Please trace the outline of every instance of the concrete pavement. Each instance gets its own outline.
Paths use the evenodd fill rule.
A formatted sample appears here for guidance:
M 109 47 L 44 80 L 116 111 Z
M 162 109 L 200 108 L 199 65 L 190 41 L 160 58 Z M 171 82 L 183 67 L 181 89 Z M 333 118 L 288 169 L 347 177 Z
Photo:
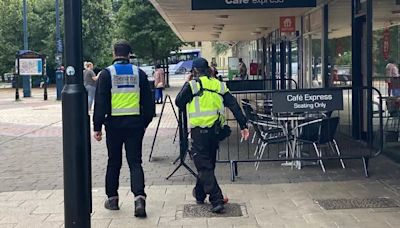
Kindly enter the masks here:
M 124 162 L 120 180 L 121 184 L 121 212 L 108 212 L 103 208 L 104 192 L 104 178 L 107 158 L 105 142 L 92 142 L 93 210 L 92 221 L 93 227 L 400 227 L 400 208 L 376 209 L 357 209 L 326 211 L 314 202 L 315 199 L 336 198 L 350 198 L 388 197 L 400 203 L 400 183 L 399 179 L 400 166 L 383 156 L 371 161 L 371 178 L 367 179 L 363 176 L 361 161 L 346 161 L 347 169 L 343 170 L 336 165 L 331 165 L 325 174 L 317 167 L 307 167 L 301 170 L 293 170 L 276 163 L 262 164 L 257 172 L 251 164 L 239 164 L 239 177 L 233 185 L 230 181 L 229 166 L 225 164 L 218 164 L 216 174 L 224 192 L 232 203 L 238 203 L 245 206 L 244 216 L 237 218 L 183 218 L 182 209 L 184 204 L 194 203 L 191 194 L 194 178 L 184 170 L 180 170 L 170 181 L 165 180 L 165 176 L 176 167 L 170 163 L 178 156 L 178 145 L 172 143 L 176 125 L 176 121 L 169 106 L 167 106 L 161 124 L 152 163 L 147 161 L 156 126 L 159 116 L 153 122 L 146 132 L 143 157 L 148 197 L 148 218 L 144 220 L 133 218 L 132 197 L 129 193 L 129 176 L 126 162 Z M 55 90 L 49 88 L 49 101 L 42 101 L 42 90 L 34 89 L 32 98 L 24 98 L 19 102 L 14 101 L 13 90 L 0 88 L 0 227 L 63 227 L 62 133 L 61 124 L 61 102 L 55 100 Z M 183 82 L 179 80 L 171 80 L 172 87 L 165 92 L 175 97 Z M 157 105 L 159 114 L 161 105 Z

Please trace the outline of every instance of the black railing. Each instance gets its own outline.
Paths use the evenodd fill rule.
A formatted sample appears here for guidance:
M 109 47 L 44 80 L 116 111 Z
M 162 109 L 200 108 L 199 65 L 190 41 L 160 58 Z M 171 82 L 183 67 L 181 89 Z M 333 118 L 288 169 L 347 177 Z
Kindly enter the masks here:
M 301 118 L 296 125 L 298 125 L 321 116 L 324 118 L 333 117 L 339 117 L 339 124 L 336 136 L 339 145 L 344 151 L 340 154 L 321 154 L 321 156 L 312 156 L 311 153 L 307 156 L 286 156 L 290 153 L 289 144 L 271 142 L 263 155 L 257 154 L 259 135 L 252 139 L 255 132 L 255 126 L 250 126 L 252 134 L 248 142 L 241 142 L 240 130 L 238 124 L 234 119 L 232 113 L 227 112 L 226 117 L 229 125 L 233 128 L 232 135 L 220 144 L 220 148 L 217 159 L 218 163 L 230 163 L 231 167 L 231 178 L 233 182 L 238 174 L 237 163 L 244 163 L 277 162 L 291 162 L 312 161 L 362 159 L 364 166 L 365 175 L 368 176 L 368 160 L 376 157 L 382 152 L 384 139 L 383 117 L 384 113 L 382 96 L 379 90 L 373 87 L 363 87 L 359 88 L 338 88 L 322 89 L 292 90 L 292 92 L 329 91 L 341 91 L 343 95 L 343 110 L 339 110 L 328 112 L 313 112 L 301 113 Z M 272 95 L 280 91 L 265 90 L 261 91 L 254 90 L 252 91 L 235 91 L 231 93 L 240 101 L 249 102 L 255 113 L 265 114 L 267 118 L 261 121 L 271 125 L 277 121 L 270 117 L 281 115 L 273 112 L 272 99 Z M 292 131 L 294 126 L 290 127 L 293 123 L 294 119 L 288 114 L 287 118 L 281 116 L 278 122 L 283 125 L 288 124 L 288 131 Z M 359 113 L 359 117 L 355 119 L 355 112 Z M 294 139 L 288 135 L 288 142 Z M 357 103 L 357 107 L 353 106 Z
M 283 87 L 281 86 L 282 80 L 285 84 L 284 88 L 289 89 L 298 89 L 298 85 L 296 81 L 292 79 L 282 79 L 284 80 L 278 79 L 275 80 L 271 79 L 264 79 L 262 80 L 235 80 L 227 81 L 226 83 L 228 87 L 231 91 L 251 91 L 270 90 L 274 88 L 279 89 Z

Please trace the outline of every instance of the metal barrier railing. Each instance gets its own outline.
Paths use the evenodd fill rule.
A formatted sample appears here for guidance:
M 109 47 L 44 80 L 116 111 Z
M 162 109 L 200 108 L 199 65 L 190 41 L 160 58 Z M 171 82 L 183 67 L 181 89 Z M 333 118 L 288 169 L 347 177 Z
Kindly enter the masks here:
M 284 87 L 285 91 L 287 89 L 298 89 L 298 83 L 293 79 L 264 79 L 260 80 L 234 80 L 228 81 L 226 82 L 228 87 L 231 91 L 235 91 L 264 90 L 272 90 L 274 87 L 276 90 L 280 90 Z M 282 82 L 286 83 L 282 87 Z
M 383 151 L 383 116 L 384 114 L 382 96 L 379 90 L 373 87 L 362 87 L 360 88 L 339 88 L 321 89 L 291 90 L 291 92 L 334 91 L 340 91 L 343 95 L 343 110 L 338 110 L 324 113 L 318 112 L 312 112 L 302 113 L 300 118 L 296 120 L 289 115 L 287 117 L 273 118 L 279 116 L 273 111 L 273 107 L 270 103 L 274 93 L 279 93 L 279 91 L 266 90 L 262 91 L 238 91 L 232 92 L 239 102 L 247 100 L 256 113 L 264 115 L 264 119 L 260 122 L 265 122 L 264 135 L 266 131 L 272 136 L 281 137 L 287 137 L 287 141 L 293 142 L 293 136 L 289 136 L 289 130 L 293 135 L 293 129 L 297 126 L 322 116 L 324 119 L 338 117 L 339 119 L 338 130 L 338 141 L 339 147 L 345 148 L 342 153 L 338 152 L 334 154 L 332 152 L 325 154 L 321 152 L 314 155 L 308 150 L 309 154 L 305 156 L 302 155 L 302 150 L 297 148 L 305 148 L 306 146 L 297 145 L 298 141 L 294 144 L 289 143 L 285 143 L 285 140 L 280 140 L 273 141 L 272 137 L 270 143 L 266 145 L 258 142 L 262 141 L 254 123 L 250 127 L 253 135 L 249 141 L 241 143 L 240 130 L 238 125 L 231 112 L 226 112 L 228 123 L 233 129 L 232 135 L 223 142 L 220 143 L 220 149 L 217 156 L 217 162 L 222 163 L 230 163 L 231 173 L 231 179 L 233 182 L 238 174 L 238 163 L 255 163 L 257 167 L 261 162 L 285 162 L 293 166 L 299 165 L 301 168 L 301 162 L 312 161 L 319 163 L 324 170 L 321 164 L 326 160 L 340 160 L 344 167 L 343 160 L 358 159 L 362 159 L 364 167 L 365 176 L 369 176 L 368 169 L 368 165 L 369 159 L 377 157 Z M 283 128 L 287 129 L 286 135 L 278 130 L 274 130 L 272 126 L 277 127 L 276 124 Z M 259 146 L 263 146 L 264 153 L 260 153 Z M 322 129 L 326 131 L 330 131 L 330 129 Z M 329 143 L 330 147 L 334 146 Z

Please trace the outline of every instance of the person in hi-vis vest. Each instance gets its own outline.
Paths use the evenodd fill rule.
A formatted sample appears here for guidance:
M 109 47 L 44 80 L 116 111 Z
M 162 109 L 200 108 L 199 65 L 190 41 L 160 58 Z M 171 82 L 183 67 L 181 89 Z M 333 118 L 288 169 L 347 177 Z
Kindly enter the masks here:
M 225 117 L 224 108 L 227 107 L 231 110 L 238 122 L 241 129 L 241 134 L 243 138 L 247 140 L 250 131 L 247 128 L 246 119 L 241 109 L 236 100 L 230 93 L 225 83 L 209 75 L 210 69 L 207 61 L 201 57 L 193 61 L 193 79 L 185 83 L 182 89 L 176 98 L 176 105 L 182 110 L 187 108 L 191 130 L 192 147 L 190 151 L 192 157 L 198 173 L 196 185 L 192 193 L 197 203 L 202 204 L 209 194 L 209 200 L 212 205 L 211 211 L 215 213 L 220 213 L 224 211 L 224 203 L 228 201 L 225 199 L 215 177 L 216 154 L 221 136 L 227 127 L 224 127 L 225 121 Z
M 145 202 L 146 198 L 144 178 L 144 174 L 142 166 L 142 143 L 146 128 L 151 122 L 154 115 L 154 103 L 147 76 L 143 71 L 129 62 L 129 56 L 132 51 L 128 42 L 124 41 L 118 41 L 114 46 L 113 50 L 114 60 L 112 65 L 101 71 L 98 81 L 96 91 L 93 121 L 94 127 L 94 138 L 98 141 L 102 141 L 102 125 L 105 125 L 106 137 L 106 141 L 108 152 L 108 160 L 106 176 L 106 191 L 107 199 L 105 202 L 105 208 L 112 210 L 119 210 L 119 201 L 118 192 L 120 171 L 122 163 L 122 147 L 125 146 L 126 156 L 130 170 L 131 184 L 131 190 L 135 197 L 134 208 L 135 206 L 135 217 L 146 217 Z

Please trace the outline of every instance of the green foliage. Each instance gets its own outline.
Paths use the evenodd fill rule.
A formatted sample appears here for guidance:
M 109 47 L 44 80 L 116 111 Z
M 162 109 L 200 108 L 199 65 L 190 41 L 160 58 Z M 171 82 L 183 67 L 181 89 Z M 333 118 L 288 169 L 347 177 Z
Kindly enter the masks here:
M 112 26 L 111 1 L 107 0 L 88 0 L 82 1 L 83 27 L 83 35 L 84 59 L 92 61 L 96 64 L 103 67 L 110 64 L 112 56 L 111 46 L 112 42 Z M 28 6 L 28 37 L 29 49 L 47 55 L 47 60 L 48 74 L 53 74 L 52 70 L 55 69 L 55 59 L 56 41 L 55 34 L 56 30 L 55 13 L 55 0 L 27 0 Z M 23 31 L 22 4 L 22 0 L 0 0 L 0 74 L 13 71 L 15 59 L 15 55 L 17 51 L 23 49 Z M 61 31 L 63 31 L 63 0 L 60 0 L 60 7 Z
M 160 60 L 169 56 L 170 51 L 179 49 L 182 43 L 176 36 L 155 9 L 148 1 L 140 0 L 84 0 L 82 4 L 82 12 L 83 58 L 87 61 L 92 61 L 96 66 L 104 67 L 110 64 L 112 60 L 112 45 L 113 39 L 122 38 L 129 40 L 138 56 L 153 60 Z M 27 0 L 28 6 L 28 33 L 29 49 L 47 55 L 48 74 L 52 74 L 55 67 L 56 38 L 55 6 L 55 0 Z M 23 49 L 23 35 L 22 0 L 0 0 L 0 75 L 14 71 L 15 55 L 17 51 Z M 60 0 L 61 34 L 63 38 L 63 0 Z
M 332 39 L 330 39 L 328 43 L 329 47 L 330 58 L 329 60 L 331 64 L 336 65 L 351 65 L 352 63 L 352 52 L 351 36 L 350 36 L 345 37 Z
M 155 61 L 164 59 L 169 56 L 171 51 L 178 50 L 182 43 L 152 5 L 148 1 L 138 0 L 122 0 L 122 4 L 119 9 L 116 15 L 116 28 L 117 39 L 124 39 L 129 41 L 133 48 L 134 53 L 140 58 Z
M 92 61 L 96 65 L 104 67 L 110 64 L 112 59 L 112 18 L 111 1 L 105 0 L 86 0 L 82 2 L 82 13 L 83 21 L 82 19 L 83 52 L 83 57 L 85 61 Z
M 385 60 L 383 54 L 384 33 L 385 29 L 380 29 L 373 32 L 373 45 L 374 51 L 373 49 L 374 72 L 374 76 L 385 76 L 386 72 L 386 65 L 388 64 L 388 60 Z M 389 59 L 393 59 L 396 64 L 400 64 L 400 49 L 399 45 L 400 33 L 400 26 L 393 26 L 389 28 L 388 27 L 390 35 L 390 44 Z
M 222 54 L 226 54 L 226 53 L 229 49 L 230 48 L 228 44 L 227 43 L 214 41 L 212 44 L 213 50 L 214 52 L 217 56 Z
M 7 72 L 12 72 L 15 60 L 15 55 L 17 50 L 22 49 L 23 42 L 22 31 L 22 15 L 20 9 L 22 9 L 22 1 L 8 0 L 1 0 L 0 3 L 0 61 L 0 74 L 2 75 Z

